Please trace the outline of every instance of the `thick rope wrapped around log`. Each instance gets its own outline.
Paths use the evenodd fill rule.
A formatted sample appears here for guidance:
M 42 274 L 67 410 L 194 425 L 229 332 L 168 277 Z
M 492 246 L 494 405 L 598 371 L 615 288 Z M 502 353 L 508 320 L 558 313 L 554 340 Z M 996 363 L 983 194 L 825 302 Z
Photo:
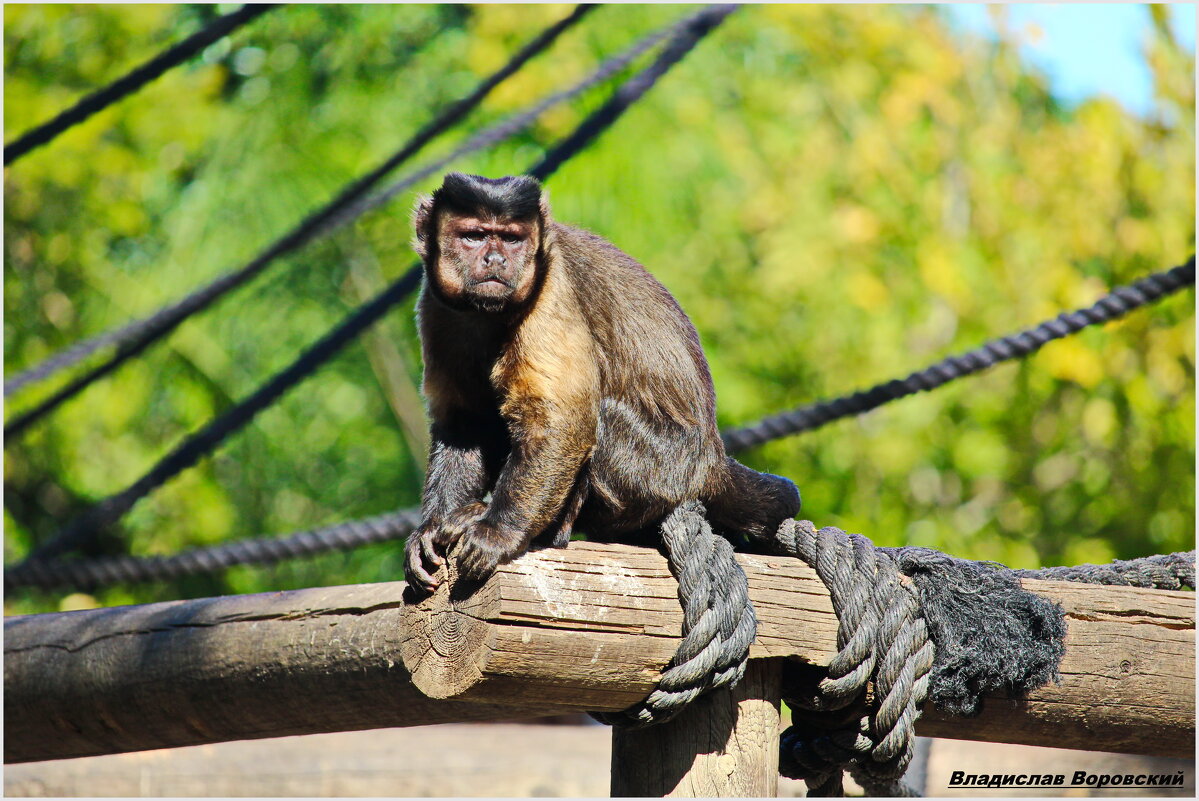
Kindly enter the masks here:
M 807 780 L 811 796 L 843 795 L 842 770 L 852 765 L 855 778 L 870 795 L 913 795 L 900 781 L 913 755 L 914 725 L 929 690 L 929 675 L 935 655 L 913 586 L 902 581 L 894 561 L 862 535 L 850 535 L 829 526 L 818 531 L 810 521 L 785 521 L 777 531 L 774 546 L 781 553 L 797 556 L 814 568 L 827 587 L 839 620 L 838 652 L 821 678 L 790 670 L 784 681 L 783 696 L 792 709 L 794 722 L 781 739 L 780 771 L 786 776 Z M 872 702 L 866 702 L 868 683 L 873 683 Z
M 593 717 L 607 724 L 637 727 L 665 722 L 678 714 L 696 697 L 711 690 L 735 685 L 744 674 L 747 655 L 756 633 L 757 623 L 748 594 L 748 582 L 743 570 L 733 557 L 733 548 L 725 539 L 713 533 L 700 502 L 689 502 L 678 507 L 662 524 L 663 542 L 674 574 L 679 582 L 679 597 L 684 610 L 683 639 L 674 657 L 664 671 L 657 687 L 645 700 L 619 713 L 593 713 Z
M 970 716 L 981 711 L 982 695 L 1000 690 L 1015 698 L 1058 678 L 1057 668 L 1064 653 L 1065 622 L 1060 606 L 1020 587 L 1021 576 L 1172 589 L 1194 585 L 1194 552 L 1174 554 L 1099 566 L 1014 571 L 998 564 L 958 559 L 927 548 L 879 548 L 863 536 L 828 527 L 818 530 L 810 521 L 784 521 L 770 543 L 754 543 L 770 551 L 800 558 L 815 569 L 829 591 L 839 622 L 838 653 L 824 670 L 792 662 L 784 676 L 784 698 L 793 711 L 793 724 L 781 737 L 780 771 L 787 777 L 806 779 L 812 796 L 841 796 L 846 768 L 871 796 L 915 796 L 901 780 L 912 758 L 914 726 L 926 699 L 951 714 Z M 679 584 L 679 597 L 685 611 L 684 640 L 657 688 L 646 700 L 619 714 L 596 714 L 597 719 L 617 725 L 644 726 L 670 719 L 694 698 L 715 688 L 735 685 L 754 634 L 754 619 L 742 570 L 736 565 L 731 547 L 708 527 L 698 502 L 682 505 L 663 522 L 663 544 Z

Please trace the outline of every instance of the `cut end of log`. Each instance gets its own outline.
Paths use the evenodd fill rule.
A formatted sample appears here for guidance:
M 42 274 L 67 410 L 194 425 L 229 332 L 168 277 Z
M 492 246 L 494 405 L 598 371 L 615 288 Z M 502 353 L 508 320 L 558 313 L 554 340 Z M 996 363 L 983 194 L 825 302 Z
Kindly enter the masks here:
M 403 615 L 405 635 L 401 645 L 402 658 L 415 686 L 428 697 L 438 699 L 459 697 L 484 678 L 478 666 L 487 648 L 488 628 L 477 611 L 487 607 L 494 594 L 494 579 L 482 585 L 459 583 L 452 563 L 438 571 L 443 581 L 433 594 L 419 601 L 413 599 L 405 605 Z M 404 598 L 409 601 L 411 590 L 407 590 Z

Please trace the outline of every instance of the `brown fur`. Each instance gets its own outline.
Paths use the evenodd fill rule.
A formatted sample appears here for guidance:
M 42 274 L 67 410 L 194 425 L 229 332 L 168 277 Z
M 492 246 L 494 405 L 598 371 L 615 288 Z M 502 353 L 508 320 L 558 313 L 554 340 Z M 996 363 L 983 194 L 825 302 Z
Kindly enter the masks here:
M 575 527 L 598 538 L 649 539 L 660 519 L 685 500 L 700 499 L 718 527 L 762 537 L 799 510 L 799 494 L 788 480 L 751 471 L 726 456 L 717 430 L 711 377 L 695 329 L 669 292 L 635 261 L 600 237 L 553 221 L 542 198 L 531 238 L 523 265 L 505 264 L 503 278 L 513 285 L 504 299 L 495 298 L 496 283 L 482 301 L 472 298 L 472 277 L 487 274 L 478 245 L 454 241 L 452 232 L 486 219 L 496 231 L 513 222 L 498 214 L 475 216 L 440 211 L 432 200 L 423 202 L 417 212 L 417 247 L 426 263 L 426 282 L 418 306 L 425 369 L 424 390 L 433 420 L 433 446 L 425 492 L 425 521 L 408 543 L 408 581 L 427 590 L 437 584 L 430 574 L 457 540 L 460 569 L 479 578 L 524 551 L 539 535 L 561 546 Z M 488 490 L 493 494 L 489 505 L 480 504 Z

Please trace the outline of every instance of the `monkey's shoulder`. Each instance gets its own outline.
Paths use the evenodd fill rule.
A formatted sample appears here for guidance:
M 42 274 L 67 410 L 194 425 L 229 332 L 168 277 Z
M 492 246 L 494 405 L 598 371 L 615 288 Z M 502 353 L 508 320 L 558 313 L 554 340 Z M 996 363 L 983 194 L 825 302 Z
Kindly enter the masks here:
M 588 231 L 559 223 L 554 223 L 555 243 L 560 252 L 570 282 L 583 308 L 594 324 L 603 325 L 605 320 L 632 323 L 638 328 L 646 326 L 661 335 L 664 328 L 686 336 L 694 332 L 691 324 L 681 307 L 664 285 L 638 261 L 604 238 Z
M 583 273 L 583 277 L 603 279 L 610 278 L 627 280 L 633 278 L 641 281 L 648 280 L 657 284 L 656 279 L 635 259 L 601 236 L 589 231 L 554 221 L 552 225 L 555 246 L 560 249 L 567 265 L 573 275 Z
M 603 238 L 583 230 L 556 223 L 557 240 L 584 318 L 600 360 L 603 395 L 643 410 L 648 416 L 669 418 L 681 424 L 707 424 L 714 417 L 710 374 L 695 327 L 670 292 L 640 263 Z

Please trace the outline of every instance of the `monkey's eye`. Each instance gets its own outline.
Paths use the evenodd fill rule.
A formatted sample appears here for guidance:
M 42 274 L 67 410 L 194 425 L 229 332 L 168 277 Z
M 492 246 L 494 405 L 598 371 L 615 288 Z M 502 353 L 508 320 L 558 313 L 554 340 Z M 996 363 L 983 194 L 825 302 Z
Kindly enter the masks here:
M 513 233 L 505 233 L 500 235 L 504 242 L 509 243 L 514 243 L 522 241 L 524 239 L 521 235 Z
M 481 242 L 486 238 L 486 234 L 481 231 L 469 231 L 459 234 L 460 238 L 466 241 L 476 243 Z

